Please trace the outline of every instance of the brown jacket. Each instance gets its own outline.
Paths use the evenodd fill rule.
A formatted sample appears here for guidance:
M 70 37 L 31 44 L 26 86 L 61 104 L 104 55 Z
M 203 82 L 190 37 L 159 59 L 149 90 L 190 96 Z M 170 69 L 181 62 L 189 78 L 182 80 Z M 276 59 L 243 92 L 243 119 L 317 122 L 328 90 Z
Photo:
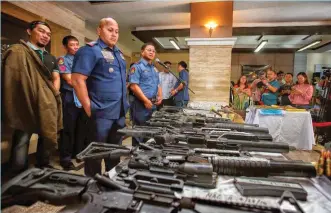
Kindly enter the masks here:
M 52 142 L 57 143 L 57 134 L 60 129 L 62 129 L 62 105 L 60 96 L 60 92 L 56 90 L 52 83 L 52 77 L 51 73 L 32 49 L 28 47 L 26 43 L 21 40 L 20 44 L 16 44 L 12 46 L 3 54 L 2 61 L 2 122 L 12 128 L 21 130 L 30 133 L 35 133 Z

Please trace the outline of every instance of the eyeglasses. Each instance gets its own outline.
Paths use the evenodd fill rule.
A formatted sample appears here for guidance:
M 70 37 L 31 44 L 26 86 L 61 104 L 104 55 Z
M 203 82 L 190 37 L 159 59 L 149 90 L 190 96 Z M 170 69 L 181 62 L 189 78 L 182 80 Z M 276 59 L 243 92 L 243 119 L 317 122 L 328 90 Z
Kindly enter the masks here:
M 152 52 L 156 53 L 156 50 L 152 49 L 146 49 L 144 50 L 148 52 Z

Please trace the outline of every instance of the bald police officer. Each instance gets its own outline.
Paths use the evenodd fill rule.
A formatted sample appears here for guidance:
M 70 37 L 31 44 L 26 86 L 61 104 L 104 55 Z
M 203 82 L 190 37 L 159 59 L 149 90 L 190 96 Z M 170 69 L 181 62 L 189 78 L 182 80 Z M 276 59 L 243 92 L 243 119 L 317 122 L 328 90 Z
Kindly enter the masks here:
M 159 74 L 157 70 L 152 63 L 152 61 L 155 57 L 155 46 L 151 43 L 147 43 L 142 46 L 141 51 L 141 58 L 138 63 L 133 65 L 130 70 L 130 74 L 129 78 L 130 88 L 134 96 L 133 101 L 131 107 L 131 113 L 134 126 L 135 125 L 145 125 L 146 121 L 150 119 L 153 111 L 156 110 L 156 105 L 160 105 L 162 101 L 162 90 L 159 81 Z M 137 145 L 138 142 L 142 142 L 141 139 L 133 138 L 132 143 L 133 146 Z
M 90 118 L 89 122 L 91 126 L 90 129 L 91 132 L 89 141 L 103 142 L 115 144 L 121 144 L 122 140 L 121 136 L 117 134 L 117 130 L 125 126 L 125 115 L 128 108 L 128 104 L 126 98 L 126 63 L 123 55 L 116 45 L 119 35 L 119 29 L 118 24 L 113 18 L 104 18 L 100 20 L 97 32 L 100 38 L 96 41 L 90 43 L 79 49 L 75 56 L 72 71 L 72 84 L 76 92 L 77 96 L 83 107 L 86 113 Z M 101 173 L 101 160 L 87 160 L 85 163 L 85 175 L 89 176 L 93 176 L 97 173 Z M 119 163 L 119 158 L 115 159 L 105 159 L 106 170 L 108 171 Z

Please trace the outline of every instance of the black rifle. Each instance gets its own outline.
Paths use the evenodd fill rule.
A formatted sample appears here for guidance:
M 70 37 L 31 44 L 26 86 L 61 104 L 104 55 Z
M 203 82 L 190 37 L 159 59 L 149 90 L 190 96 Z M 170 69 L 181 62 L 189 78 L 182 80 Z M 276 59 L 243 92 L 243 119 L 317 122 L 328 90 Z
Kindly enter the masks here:
M 124 128 L 119 130 L 118 129 L 118 133 L 129 136 L 138 137 L 145 137 L 154 138 L 157 144 L 177 143 L 180 141 L 186 142 L 190 148 L 213 148 L 231 150 L 251 151 L 287 153 L 291 149 L 295 149 L 286 143 L 265 141 L 252 141 L 251 136 L 247 137 L 246 140 L 241 140 L 229 139 L 228 136 L 234 137 L 234 135 L 226 134 L 226 132 L 223 136 L 202 134 L 176 134 L 175 130 L 170 133 L 164 131 L 160 133 L 153 131 L 147 131 L 138 127 L 137 129 Z M 239 137 L 243 137 L 246 135 L 242 135 Z
M 149 126 L 160 127 L 164 127 L 171 126 L 180 128 L 185 127 L 196 128 L 203 127 L 216 128 L 229 129 L 241 132 L 250 132 L 255 133 L 253 132 L 265 133 L 269 133 L 269 132 L 268 128 L 258 127 L 250 125 L 235 123 L 224 122 L 222 123 L 208 123 L 198 122 L 182 121 L 170 120 L 166 121 L 162 121 L 150 119 L 150 120 L 146 122 Z
M 110 212 L 121 213 L 153 213 L 157 212 L 162 213 L 198 213 L 221 212 L 243 213 L 246 212 L 279 212 L 281 213 L 288 212 L 280 207 L 284 200 L 288 201 L 296 208 L 296 212 L 300 213 L 304 212 L 293 196 L 290 192 L 285 192 L 282 197 L 277 203 L 273 203 L 254 198 L 249 198 L 230 196 L 214 193 L 189 197 L 183 197 L 176 194 L 175 191 L 180 192 L 184 189 L 181 180 L 169 179 L 166 184 L 157 184 L 160 177 L 158 176 L 153 177 L 154 184 L 148 186 L 132 180 L 130 185 L 126 186 L 121 185 L 117 182 L 97 174 L 94 179 L 58 170 L 44 169 L 44 170 L 33 168 L 22 173 L 4 185 L 1 190 L 2 207 L 4 207 L 15 204 L 26 204 L 38 201 L 46 201 L 52 204 L 59 205 L 73 204 L 77 202 L 85 204 L 77 213 L 106 213 Z

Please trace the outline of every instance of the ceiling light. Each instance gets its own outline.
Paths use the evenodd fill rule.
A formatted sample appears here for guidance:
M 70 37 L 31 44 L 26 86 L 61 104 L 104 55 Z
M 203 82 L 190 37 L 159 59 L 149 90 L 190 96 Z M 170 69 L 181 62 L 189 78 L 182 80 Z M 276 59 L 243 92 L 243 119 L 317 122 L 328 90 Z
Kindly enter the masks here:
M 153 38 L 163 49 L 164 47 L 163 45 L 160 41 L 160 40 L 155 37 Z
M 178 50 L 180 50 L 180 48 L 176 42 L 172 39 L 169 40 L 172 45 Z
M 258 45 L 254 51 L 255 52 L 259 52 L 268 42 L 268 40 L 262 40 L 259 45 Z
M 322 40 L 317 40 L 319 41 L 315 41 L 307 45 L 306 45 L 298 50 L 297 52 L 299 52 L 309 48 L 315 45 L 320 43 Z

